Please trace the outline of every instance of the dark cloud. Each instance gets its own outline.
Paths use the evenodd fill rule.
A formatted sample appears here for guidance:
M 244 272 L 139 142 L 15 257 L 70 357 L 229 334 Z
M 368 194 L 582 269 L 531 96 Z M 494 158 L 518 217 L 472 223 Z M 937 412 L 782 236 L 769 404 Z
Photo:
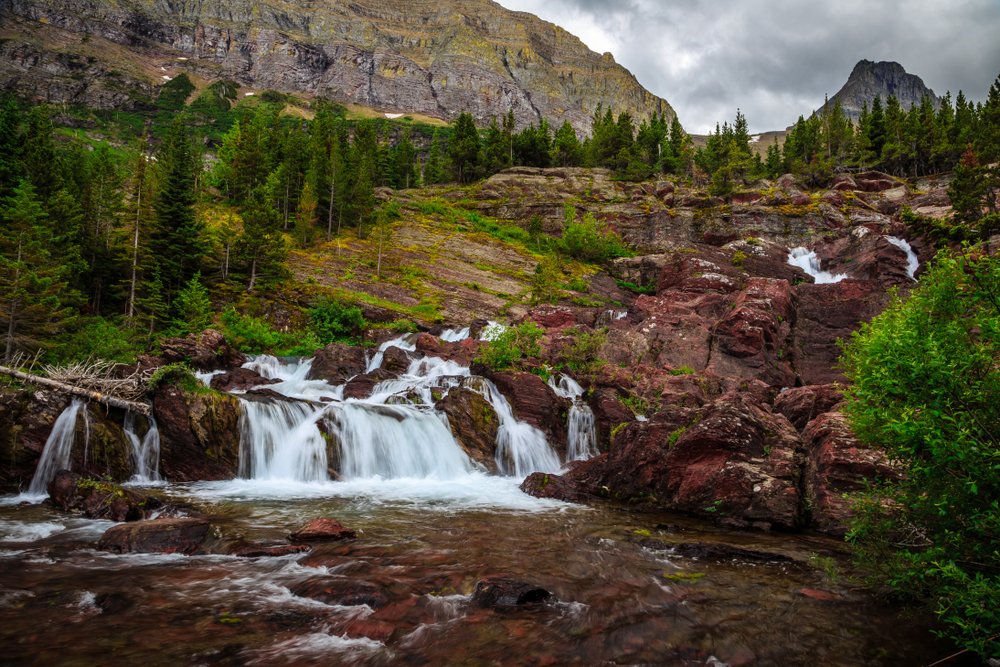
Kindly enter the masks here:
M 1000 71 L 1000 7 L 998 0 L 918 0 L 875 3 L 864 0 L 814 0 L 751 0 L 723 2 L 708 0 L 500 0 L 507 7 L 534 13 L 567 28 L 596 51 L 609 51 L 650 90 L 670 101 L 688 130 L 701 133 L 732 117 L 739 106 L 755 132 L 783 128 L 822 104 L 824 95 L 833 95 L 846 80 L 858 60 L 896 60 L 939 94 L 963 90 L 969 99 L 982 100 Z

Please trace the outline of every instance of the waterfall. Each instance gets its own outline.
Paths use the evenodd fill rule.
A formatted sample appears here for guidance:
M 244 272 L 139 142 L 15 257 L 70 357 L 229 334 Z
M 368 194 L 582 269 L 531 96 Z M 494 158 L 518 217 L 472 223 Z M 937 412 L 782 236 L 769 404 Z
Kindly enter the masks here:
M 849 277 L 847 274 L 835 274 L 822 270 L 819 260 L 815 251 L 811 251 L 804 247 L 797 247 L 790 249 L 787 260 L 787 264 L 800 268 L 809 275 L 813 277 L 816 284 L 826 284 L 837 283 Z
M 35 473 L 30 484 L 28 493 L 32 495 L 46 495 L 48 484 L 59 470 L 69 469 L 71 464 L 71 453 L 74 440 L 77 417 L 81 409 L 84 408 L 85 431 L 85 440 L 89 440 L 89 417 L 82 399 L 74 398 L 71 403 L 58 417 L 46 442 Z
M 459 342 L 468 339 L 471 335 L 471 331 L 470 327 L 465 327 L 460 329 L 448 329 L 442 332 L 439 337 L 442 341 L 449 342 Z
M 132 412 L 128 412 L 125 417 L 124 432 L 132 447 L 133 469 L 133 482 L 149 482 L 161 480 L 159 472 L 160 438 L 155 420 L 150 416 L 147 433 L 140 439 L 135 430 L 135 417 Z
M 548 384 L 559 396 L 571 400 L 572 404 L 568 417 L 568 440 L 567 461 L 586 460 L 598 454 L 595 420 L 592 410 L 582 399 L 584 390 L 577 382 L 567 375 L 562 374 L 557 382 L 554 376 L 549 378 Z
M 543 433 L 532 425 L 517 420 L 513 413 L 512 406 L 492 382 L 484 379 L 480 386 L 480 392 L 492 406 L 500 422 L 497 438 L 497 447 L 495 459 L 502 474 L 524 477 L 535 471 L 554 473 L 559 471 L 561 467 L 558 457 L 549 445 Z
M 907 257 L 907 274 L 910 279 L 916 281 L 915 274 L 918 269 L 920 264 L 917 255 L 912 249 L 909 243 L 904 239 L 891 236 L 885 236 L 886 240 L 891 244 L 904 251 Z
M 254 479 L 282 479 L 304 481 L 320 481 L 328 479 L 326 442 L 316 423 L 323 413 L 323 408 L 316 408 L 310 403 L 295 401 L 252 401 L 243 399 L 240 423 L 241 440 L 240 445 L 240 477 Z

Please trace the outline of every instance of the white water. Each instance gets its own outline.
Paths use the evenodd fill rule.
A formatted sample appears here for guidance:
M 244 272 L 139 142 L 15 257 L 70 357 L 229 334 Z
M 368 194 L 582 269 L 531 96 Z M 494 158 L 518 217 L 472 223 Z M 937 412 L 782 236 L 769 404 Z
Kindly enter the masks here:
M 471 330 L 469 326 L 461 329 L 448 329 L 442 332 L 439 337 L 442 340 L 448 342 L 459 342 L 468 339 L 471 335 Z
M 470 376 L 470 369 L 455 362 L 431 357 L 412 360 L 406 372 L 400 377 L 377 384 L 367 398 L 343 400 L 344 386 L 333 386 L 321 380 L 305 380 L 312 360 L 291 363 L 262 355 L 244 365 L 264 376 L 282 381 L 265 387 L 297 401 L 242 401 L 240 477 L 253 481 L 322 482 L 329 479 L 327 453 L 338 459 L 331 465 L 340 471 L 340 480 L 391 479 L 464 480 L 477 469 L 453 437 L 446 418 L 433 408 L 435 400 Z M 496 459 L 502 474 L 523 477 L 534 471 L 558 472 L 561 462 L 539 430 L 516 419 L 508 401 L 491 382 L 484 380 L 471 386 L 490 402 L 499 417 Z M 367 363 L 368 373 L 379 368 L 387 350 L 394 346 L 411 353 L 416 348 L 410 335 L 384 342 Z M 462 340 L 469 335 L 468 329 L 446 332 L 449 338 Z
M 77 417 L 81 409 L 86 407 L 82 399 L 74 398 L 71 403 L 60 415 L 55 422 L 52 430 L 44 446 L 39 463 L 28 490 L 28 495 L 46 495 L 48 483 L 52 480 L 57 471 L 70 468 L 72 448 L 74 441 Z M 86 427 L 85 434 L 89 434 L 89 419 L 84 408 L 84 416 Z
M 140 483 L 160 481 L 159 467 L 160 445 L 160 438 L 155 420 L 150 416 L 148 430 L 141 439 L 135 431 L 134 414 L 128 411 L 125 418 L 124 432 L 132 447 L 133 471 L 133 477 L 131 481 Z
M 568 417 L 568 440 L 567 461 L 586 460 L 598 454 L 595 420 L 592 410 L 582 399 L 584 392 L 583 388 L 572 378 L 562 373 L 557 382 L 554 376 L 549 378 L 548 384 L 559 396 L 571 400 L 572 404 Z
M 908 260 L 907 270 L 907 274 L 910 279 L 916 281 L 915 274 L 918 269 L 920 264 L 917 255 L 912 249 L 909 243 L 904 239 L 891 236 L 885 236 L 886 240 L 891 244 L 899 248 L 905 252 Z
M 813 277 L 816 284 L 826 284 L 837 283 L 849 277 L 847 274 L 835 274 L 822 270 L 816 252 L 803 247 L 797 247 L 790 249 L 787 260 L 788 264 L 800 268 L 808 274 Z

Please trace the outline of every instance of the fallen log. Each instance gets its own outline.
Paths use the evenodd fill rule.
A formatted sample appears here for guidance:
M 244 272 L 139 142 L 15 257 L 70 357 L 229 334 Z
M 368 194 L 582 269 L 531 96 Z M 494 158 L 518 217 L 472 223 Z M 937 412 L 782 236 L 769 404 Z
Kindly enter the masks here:
M 147 416 L 151 414 L 150 404 L 128 400 L 89 389 L 68 384 L 47 378 L 23 372 L 18 370 L 0 366 L 0 374 L 6 375 L 35 384 L 52 388 L 59 391 L 73 395 L 88 398 L 106 405 L 138 413 Z

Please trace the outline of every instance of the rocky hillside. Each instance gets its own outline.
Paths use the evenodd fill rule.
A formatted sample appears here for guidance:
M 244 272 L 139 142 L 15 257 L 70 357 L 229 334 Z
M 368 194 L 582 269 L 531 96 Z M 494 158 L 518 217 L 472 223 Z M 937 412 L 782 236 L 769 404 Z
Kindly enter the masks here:
M 864 102 L 870 107 L 873 100 L 878 96 L 884 102 L 888 96 L 893 95 L 900 101 L 902 108 L 907 109 L 919 104 L 924 96 L 928 96 L 937 101 L 934 91 L 928 88 L 918 76 L 907 73 L 900 63 L 888 61 L 873 62 L 866 60 L 862 60 L 857 63 L 843 87 L 827 102 L 832 105 L 839 101 L 845 112 L 850 118 L 857 119 Z
M 183 71 L 203 81 L 230 79 L 244 87 L 244 93 L 269 89 L 357 104 L 382 111 L 450 119 L 467 110 L 481 123 L 512 110 L 520 126 L 544 119 L 557 125 L 568 119 L 578 131 L 587 131 L 596 105 L 630 112 L 637 121 L 659 112 L 673 118 L 670 104 L 646 91 L 610 54 L 598 55 L 569 33 L 530 14 L 510 11 L 488 0 L 376 0 L 316 2 L 277 0 L 207 0 L 195 3 L 157 2 L 150 0 L 2 0 L 0 10 L 0 87 L 30 98 L 110 109 L 138 108 L 150 103 L 157 85 Z

